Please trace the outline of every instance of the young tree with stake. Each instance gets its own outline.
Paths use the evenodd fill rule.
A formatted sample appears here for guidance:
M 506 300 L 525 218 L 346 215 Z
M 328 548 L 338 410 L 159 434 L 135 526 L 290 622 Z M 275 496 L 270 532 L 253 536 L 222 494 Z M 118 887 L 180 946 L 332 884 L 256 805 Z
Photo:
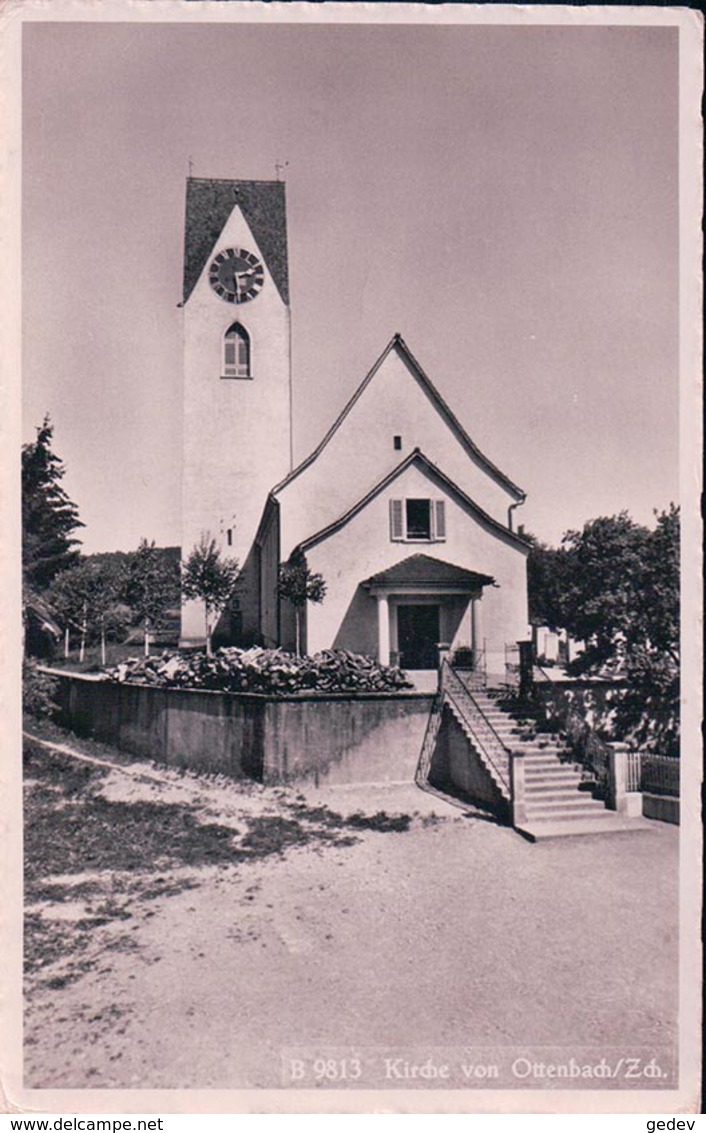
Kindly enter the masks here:
M 218 619 L 234 596 L 238 585 L 239 573 L 239 565 L 237 560 L 222 556 L 214 538 L 208 533 L 204 533 L 182 566 L 181 587 L 183 600 L 196 600 L 203 603 L 205 619 L 206 651 L 208 656 L 212 656 L 212 637 Z
M 76 566 L 64 571 L 56 577 L 47 595 L 52 608 L 65 628 L 65 656 L 68 656 L 68 638 L 70 625 L 78 628 L 80 635 L 79 661 L 84 662 L 85 647 L 89 631 L 98 631 L 101 649 L 101 665 L 106 665 L 106 620 L 117 605 L 122 579 L 114 563 L 85 559 Z
M 327 587 L 322 575 L 309 570 L 304 552 L 298 551 L 291 556 L 289 561 L 280 565 L 278 581 L 278 595 L 291 603 L 295 611 L 295 644 L 296 654 L 300 655 L 301 645 L 301 628 L 302 614 L 307 602 L 321 603 L 325 596 Z
M 179 581 L 177 565 L 168 561 L 154 543 L 143 539 L 137 550 L 130 555 L 123 574 L 122 596 L 138 617 L 144 628 L 144 655 L 149 656 L 151 632 L 160 623 L 167 611 L 179 603 Z

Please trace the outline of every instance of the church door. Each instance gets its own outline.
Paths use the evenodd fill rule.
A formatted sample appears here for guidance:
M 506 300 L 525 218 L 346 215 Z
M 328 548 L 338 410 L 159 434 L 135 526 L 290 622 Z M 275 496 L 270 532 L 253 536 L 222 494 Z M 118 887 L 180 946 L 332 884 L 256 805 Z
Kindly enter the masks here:
M 397 610 L 398 630 L 398 648 L 400 655 L 400 666 L 404 669 L 415 670 L 436 668 L 438 663 L 438 646 L 440 629 L 440 607 L 436 605 L 400 605 Z

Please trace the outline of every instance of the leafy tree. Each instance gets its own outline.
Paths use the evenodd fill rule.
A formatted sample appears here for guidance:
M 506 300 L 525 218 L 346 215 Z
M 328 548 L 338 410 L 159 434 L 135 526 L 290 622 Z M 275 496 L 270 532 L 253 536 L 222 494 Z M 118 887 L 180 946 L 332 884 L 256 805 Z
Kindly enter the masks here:
M 547 626 L 554 631 L 563 627 L 564 610 L 562 602 L 563 589 L 566 585 L 567 563 L 566 551 L 562 548 L 552 548 L 542 543 L 531 535 L 526 535 L 531 545 L 527 563 L 529 614 L 530 623 L 535 626 Z
M 628 691 L 619 706 L 617 720 L 623 730 L 633 735 L 637 742 L 662 753 L 677 756 L 679 752 L 680 662 L 679 645 L 680 623 L 679 553 L 680 527 L 679 510 L 673 503 L 668 510 L 658 515 L 654 531 L 649 532 L 645 544 L 640 584 L 635 597 L 636 615 L 626 632 L 625 663 Z
M 48 416 L 37 430 L 37 440 L 22 447 L 22 513 L 23 543 L 22 547 L 23 579 L 26 593 L 41 593 L 60 572 L 76 564 L 79 554 L 77 547 L 80 541 L 72 534 L 82 526 L 76 505 L 70 500 L 61 485 L 65 471 L 62 461 L 52 452 L 53 427 Z
M 144 653 L 150 655 L 150 635 L 162 622 L 168 610 L 179 604 L 179 575 L 178 564 L 169 558 L 152 542 L 142 539 L 136 551 L 129 554 L 123 568 L 119 597 L 128 604 L 144 629 Z
M 530 609 L 537 618 L 554 628 L 563 628 L 585 644 L 585 650 L 570 667 L 575 674 L 594 674 L 610 669 L 626 677 L 626 691 L 615 713 L 618 733 L 667 754 L 678 754 L 679 706 L 679 509 L 673 504 L 665 513 L 657 514 L 654 530 L 635 523 L 626 512 L 589 521 L 581 531 L 568 531 L 557 551 L 535 543 L 529 558 Z
M 212 636 L 218 619 L 234 596 L 238 585 L 239 567 L 237 560 L 223 557 L 214 539 L 207 533 L 203 533 L 199 542 L 192 550 L 187 560 L 182 564 L 181 587 L 183 599 L 201 601 L 204 606 L 206 641 L 206 652 L 209 657 L 212 653 Z
M 576 663 L 582 671 L 595 671 L 607 665 L 616 668 L 623 664 L 628 635 L 635 633 L 639 609 L 638 598 L 644 575 L 645 554 L 649 536 L 648 529 L 635 523 L 625 511 L 615 516 L 598 518 L 585 524 L 582 531 L 568 531 L 562 541 L 564 553 L 557 583 L 560 590 L 556 613 L 561 625 L 574 637 L 585 643 L 585 652 Z
M 83 661 L 87 640 L 92 633 L 99 638 L 101 646 L 101 664 L 106 664 L 105 642 L 108 628 L 113 620 L 123 582 L 122 574 L 114 563 L 89 558 L 83 560 L 76 566 L 63 572 L 55 578 L 48 595 L 53 611 L 65 627 L 65 655 L 67 655 L 71 626 L 80 632 L 80 660 Z
M 35 660 L 24 658 L 22 672 L 22 704 L 23 712 L 38 717 L 51 717 L 56 710 L 57 706 L 54 698 L 58 687 L 58 681 L 47 673 L 40 671 Z
M 295 646 L 297 655 L 300 655 L 301 639 L 301 627 L 302 615 L 307 602 L 321 603 L 325 596 L 327 587 L 322 575 L 309 570 L 304 552 L 298 551 L 291 556 L 289 561 L 280 565 L 277 590 L 279 597 L 288 600 L 293 605 L 295 612 Z

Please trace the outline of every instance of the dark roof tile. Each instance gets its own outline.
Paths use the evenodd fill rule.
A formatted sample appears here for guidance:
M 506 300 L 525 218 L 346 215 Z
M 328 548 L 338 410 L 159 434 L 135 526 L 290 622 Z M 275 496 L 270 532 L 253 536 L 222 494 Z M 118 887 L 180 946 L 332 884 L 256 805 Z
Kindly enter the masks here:
M 394 585 L 410 586 L 423 584 L 449 587 L 489 585 L 494 581 L 490 576 L 466 569 L 421 553 L 417 553 L 399 562 L 393 566 L 372 576 L 362 584 L 367 587 Z
M 257 242 L 283 301 L 289 303 L 285 189 L 285 183 L 277 181 L 242 181 L 215 179 L 189 178 L 187 182 L 185 236 L 183 302 L 188 299 L 235 205 L 239 204 Z

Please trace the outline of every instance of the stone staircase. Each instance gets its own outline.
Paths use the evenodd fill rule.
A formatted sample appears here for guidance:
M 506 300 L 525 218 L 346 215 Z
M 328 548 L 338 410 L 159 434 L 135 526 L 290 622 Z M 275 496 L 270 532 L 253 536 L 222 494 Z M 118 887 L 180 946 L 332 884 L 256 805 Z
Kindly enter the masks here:
M 607 809 L 603 802 L 594 798 L 578 767 L 572 760 L 569 747 L 560 737 L 539 731 L 530 709 L 524 709 L 520 716 L 502 700 L 503 694 L 486 690 L 468 689 L 469 695 L 506 750 L 524 750 L 526 814 L 526 822 L 516 829 L 531 841 L 559 837 L 607 833 L 630 832 L 649 829 L 650 824 L 641 818 L 627 818 Z

